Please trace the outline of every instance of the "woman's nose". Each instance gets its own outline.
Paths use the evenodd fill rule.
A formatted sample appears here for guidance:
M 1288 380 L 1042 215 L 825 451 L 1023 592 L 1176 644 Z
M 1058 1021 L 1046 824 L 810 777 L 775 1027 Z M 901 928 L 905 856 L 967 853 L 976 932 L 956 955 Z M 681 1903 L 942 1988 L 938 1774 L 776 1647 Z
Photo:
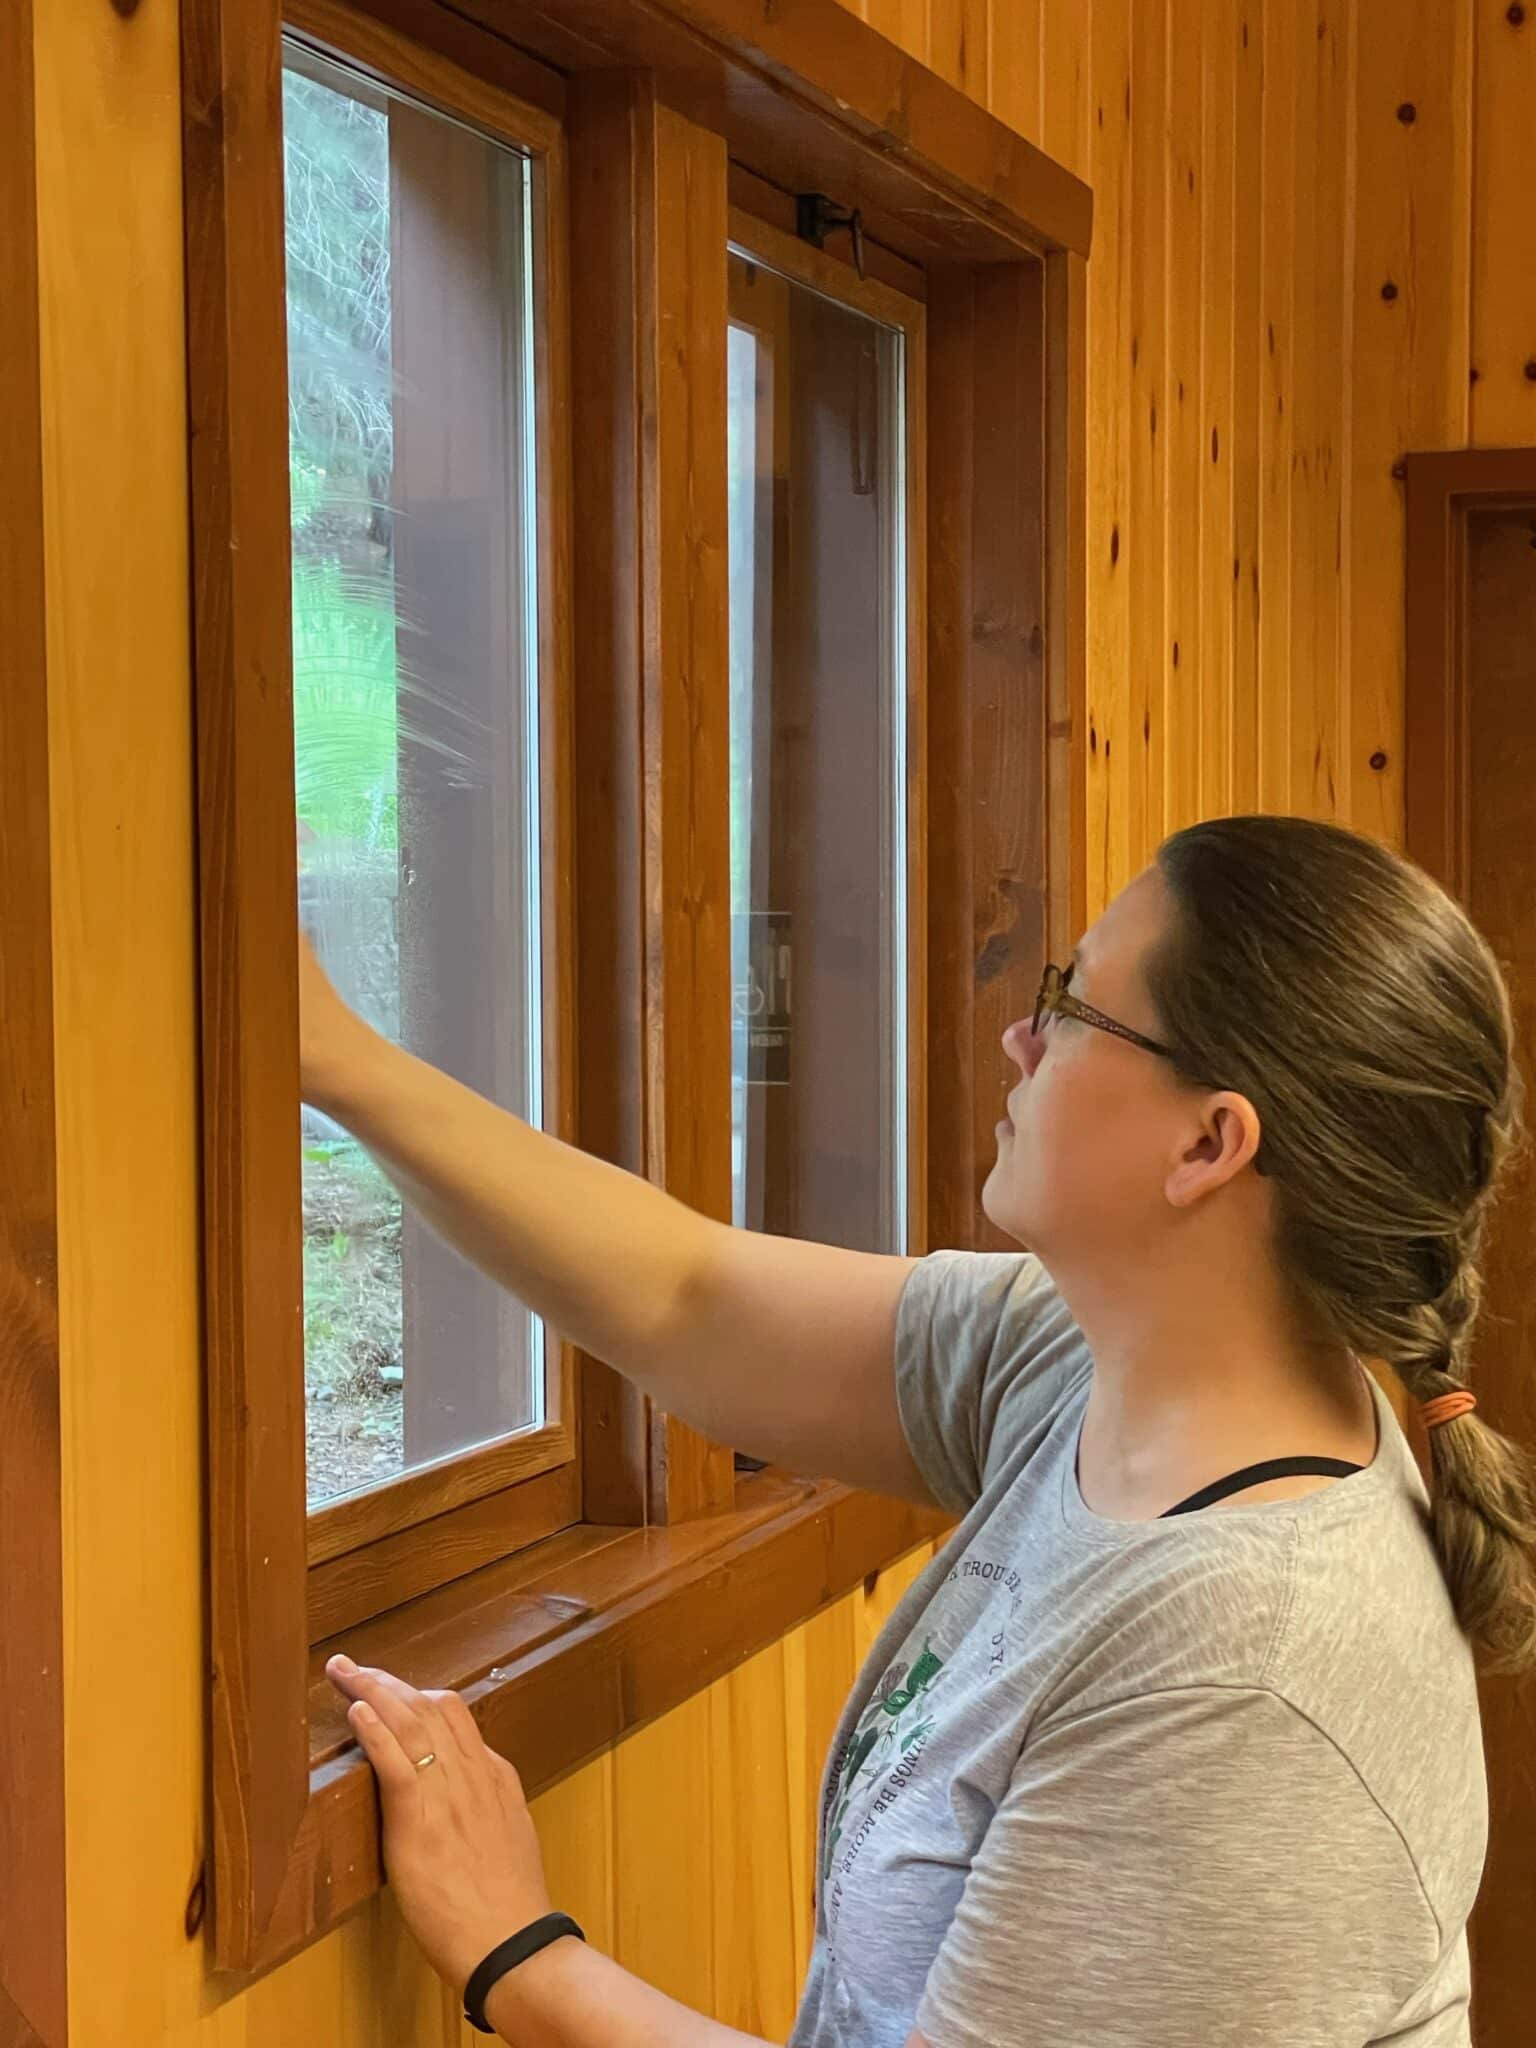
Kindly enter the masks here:
M 1034 1031 L 1031 1017 L 1023 1017 L 1009 1025 L 1002 1036 L 1002 1048 L 1026 1077 L 1032 1076 L 1038 1064 L 1043 1048 L 1043 1038 Z

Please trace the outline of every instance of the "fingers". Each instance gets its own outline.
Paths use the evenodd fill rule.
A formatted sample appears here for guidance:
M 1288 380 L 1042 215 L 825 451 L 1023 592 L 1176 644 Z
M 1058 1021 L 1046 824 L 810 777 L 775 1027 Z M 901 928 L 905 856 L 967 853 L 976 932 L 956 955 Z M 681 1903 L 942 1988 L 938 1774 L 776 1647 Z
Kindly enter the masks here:
M 484 1741 L 469 1709 L 460 1695 L 451 1691 L 431 1691 L 422 1696 L 439 1717 L 446 1737 L 463 1761 L 472 1766 L 482 1762 L 486 1753 Z
M 327 1663 L 327 1674 L 336 1689 L 352 1702 L 366 1704 L 399 1746 L 413 1769 L 429 1754 L 435 1754 L 439 1745 L 433 1722 L 438 1718 L 427 1700 L 407 1683 L 384 1671 L 359 1667 L 348 1658 L 338 1656 Z M 356 1725 L 355 1717 L 349 1713 L 349 1721 Z
M 356 1700 L 348 1711 L 348 1722 L 377 1776 L 380 1788 L 386 1799 L 412 1791 L 420 1774 L 395 1735 L 366 1700 Z

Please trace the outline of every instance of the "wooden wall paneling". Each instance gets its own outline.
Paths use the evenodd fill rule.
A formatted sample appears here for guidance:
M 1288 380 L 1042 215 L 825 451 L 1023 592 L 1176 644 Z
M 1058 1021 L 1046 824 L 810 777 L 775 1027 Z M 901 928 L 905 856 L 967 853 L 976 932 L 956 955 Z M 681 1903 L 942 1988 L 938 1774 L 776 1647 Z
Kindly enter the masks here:
M 635 73 L 585 75 L 571 90 L 571 176 L 589 257 L 572 269 L 573 387 L 591 427 L 576 443 L 574 487 L 583 511 L 575 532 L 578 812 L 583 949 L 579 971 L 581 1139 L 588 1148 L 653 1178 L 704 1213 L 730 1216 L 730 921 L 723 883 L 728 843 L 728 633 L 724 443 L 727 205 L 725 144 L 657 102 L 653 83 Z M 733 1456 L 640 1402 L 605 1366 L 585 1360 L 584 1474 L 589 1518 L 675 1520 L 731 1501 Z M 639 532 L 640 547 L 615 544 L 623 531 Z
M 929 0 L 928 63 L 935 72 L 983 106 L 989 105 L 991 18 L 990 0 Z
M 1455 447 L 1467 440 L 1470 370 L 1471 10 L 1431 0 L 1408 0 L 1396 8 L 1359 7 L 1357 27 L 1353 320 L 1356 375 L 1351 399 L 1348 524 L 1347 815 L 1354 825 L 1400 843 L 1403 829 L 1403 507 L 1393 468 L 1408 448 Z
M 1261 410 L 1267 403 L 1263 320 L 1263 61 L 1265 0 L 1238 0 L 1235 20 L 1229 20 L 1233 104 L 1233 344 L 1231 482 L 1233 508 L 1230 767 L 1229 796 L 1234 814 L 1249 814 L 1258 808 L 1260 645 L 1260 531 L 1263 478 L 1261 459 Z
M 1020 133 L 1039 143 L 1043 135 L 1044 80 L 1044 0 L 994 0 L 990 13 L 989 103 L 992 113 Z
M 1041 141 L 1046 153 L 1079 176 L 1087 177 L 1090 158 L 1090 109 L 1093 92 L 1093 19 L 1097 0 L 1077 0 L 1075 5 L 1050 4 L 1043 9 L 1041 74 L 1043 82 Z
M 645 68 L 665 75 L 669 103 L 706 127 L 731 130 L 733 155 L 786 189 L 804 189 L 807 180 L 863 209 L 870 234 L 915 261 L 996 261 L 1061 247 L 1086 252 L 1091 232 L 1091 193 L 1083 183 L 889 38 L 872 36 L 856 10 L 839 0 L 801 0 L 765 7 L 762 0 L 655 0 L 641 8 L 600 0 L 516 0 L 517 40 L 566 70 Z M 508 0 L 461 0 L 457 10 L 505 34 L 509 25 Z
M 680 1787 L 688 1787 L 701 1820 L 713 1812 L 712 1787 L 716 1761 L 711 1741 L 710 1693 L 701 1692 L 628 1739 L 613 1754 L 614 1857 L 621 1879 L 617 1888 L 613 1955 L 623 1967 L 700 2012 L 713 2013 L 716 1995 L 714 1917 L 718 1847 L 707 1823 L 686 1836 L 677 1824 Z
M 1125 791 L 1132 871 L 1147 863 L 1164 833 L 1165 680 L 1167 668 L 1166 529 L 1169 477 L 1167 204 L 1163 172 L 1167 149 L 1168 29 L 1170 0 L 1132 0 L 1131 331 L 1130 426 L 1130 518 L 1121 542 L 1130 548 L 1131 657 L 1129 675 L 1131 761 Z
M 800 1879 L 791 1806 L 801 1793 L 782 1766 L 787 1750 L 788 1722 L 783 1645 L 775 1643 L 709 1689 L 711 1799 L 707 1818 L 714 1860 L 713 1927 L 715 2018 L 756 2039 L 788 2040 L 799 1999 L 795 1897 Z
M 1320 6 L 1332 6 L 1335 0 L 1303 0 L 1296 10 L 1293 52 L 1296 141 L 1291 157 L 1292 188 L 1290 193 L 1292 334 L 1289 392 L 1285 400 L 1290 439 L 1289 632 L 1287 647 L 1286 786 L 1289 809 L 1306 814 L 1313 813 L 1317 683 L 1314 667 L 1315 565 L 1312 545 L 1318 513 L 1319 425 L 1325 339 L 1317 330 L 1317 284 L 1323 260 L 1318 241 L 1326 230 L 1318 211 L 1318 156 L 1330 143 L 1313 130 L 1317 100 Z
M 1353 222 L 1349 185 L 1355 114 L 1355 0 L 1319 0 L 1313 128 L 1316 136 L 1316 240 L 1311 353 L 1314 362 L 1310 606 L 1311 646 L 1307 661 L 1307 723 L 1293 730 L 1293 757 L 1307 793 L 1303 806 L 1312 816 L 1342 819 L 1344 814 L 1345 636 L 1349 612 L 1344 531 L 1349 488 L 1347 432 L 1356 379 L 1353 297 L 1348 285 Z
M 575 1917 L 594 1946 L 611 1955 L 616 1938 L 616 1893 L 619 1874 L 614 1857 L 614 1753 L 608 1753 L 581 1769 L 532 1802 L 551 1897 Z
M 1290 809 L 1291 588 L 1294 415 L 1294 364 L 1297 346 L 1294 263 L 1297 133 L 1296 53 L 1299 28 L 1297 9 L 1281 0 L 1267 0 L 1264 13 L 1262 211 L 1263 263 L 1259 350 L 1262 367 L 1260 423 L 1261 499 L 1258 608 L 1260 632 L 1257 805 L 1265 812 Z
M 204 1960 L 182 1930 L 203 1850 L 204 1665 L 195 922 L 188 611 L 185 347 L 176 10 L 46 6 L 33 10 L 46 553 L 63 1495 L 64 1679 L 71 2039 L 148 2043 L 197 2009 Z M 9 378 L 24 365 L 7 361 L 6 415 L 26 431 Z M 9 95 L 2 155 L 14 136 Z
M 935 270 L 928 305 L 931 418 L 944 423 L 929 450 L 929 690 L 930 1113 L 929 1244 L 1000 1244 L 979 1208 L 980 1185 L 995 1155 L 995 1104 L 1009 1072 L 998 1040 L 1021 1008 L 1047 945 L 1046 859 L 1045 490 L 1045 303 L 1039 265 Z
M 1046 554 L 1046 939 L 1049 958 L 1066 960 L 1087 924 L 1085 839 L 1086 833 L 1087 677 L 1086 614 L 1087 374 L 1087 288 L 1085 259 L 1065 253 L 1047 259 L 1045 320 Z
M 57 1197 L 43 465 L 32 6 L 25 0 L 0 17 L 0 103 L 12 111 L 0 136 L 0 354 L 7 399 L 0 421 L 0 612 L 7 624 L 0 642 L 0 899 L 6 906 L 6 934 L 0 958 L 0 1159 L 0 1443 L 0 1686 L 9 1705 L 0 1766 L 0 2040 L 61 2048 L 67 2034 L 66 1859 Z
M 821 1784 L 832 1737 L 861 1661 L 856 1637 L 855 1594 L 851 1594 L 823 1610 L 783 1642 L 786 1719 L 785 1767 L 790 1793 L 791 1856 L 796 1879 L 792 1898 L 795 1951 L 802 1975 L 809 1962 L 814 1929 L 815 1856 Z
M 1235 188 L 1234 79 L 1237 52 L 1239 0 L 1207 0 L 1201 69 L 1201 124 L 1203 136 L 1200 379 L 1202 402 L 1199 418 L 1201 599 L 1196 803 L 1199 816 L 1224 815 L 1232 810 L 1234 604 L 1230 559 L 1234 551 L 1234 416 Z
M 1536 119 L 1536 22 L 1529 9 L 1507 6 L 1504 0 L 1475 0 L 1472 61 L 1475 83 L 1473 122 L 1473 225 L 1471 255 L 1471 357 L 1476 380 L 1470 392 L 1470 440 L 1479 446 L 1528 445 L 1536 441 L 1536 238 Z
M 227 0 L 198 0 L 183 11 L 188 291 L 196 652 L 206 1225 L 205 1237 L 218 1955 L 228 1967 L 248 1961 L 275 1906 L 307 1798 L 303 1607 L 292 1597 L 305 1572 L 303 1327 L 292 1311 L 300 1286 L 299 1125 L 267 1114 L 271 1102 L 298 1101 L 298 1038 L 288 536 L 287 417 L 279 23 L 276 6 L 232 7 Z
M 857 0 L 856 9 L 863 19 L 920 62 L 928 63 L 930 23 L 929 0 Z
M 1201 593 L 1203 524 L 1200 507 L 1210 468 L 1203 393 L 1201 347 L 1205 285 L 1202 222 L 1207 201 L 1202 124 L 1202 55 L 1207 11 L 1173 8 L 1169 12 L 1167 148 L 1165 154 L 1169 347 L 1166 400 L 1168 446 L 1167 611 L 1164 633 L 1165 689 L 1165 830 L 1172 831 L 1194 821 L 1200 809 L 1201 709 Z
M 1096 197 L 1095 248 L 1088 266 L 1089 390 L 1088 409 L 1088 730 L 1084 892 L 1090 919 L 1132 875 L 1128 789 L 1139 746 L 1132 743 L 1127 685 L 1131 660 L 1132 620 L 1128 546 L 1132 420 L 1128 397 L 1131 383 L 1133 251 L 1131 25 L 1133 0 L 1094 0 L 1091 57 L 1094 107 L 1091 131 L 1091 177 Z M 1102 401 L 1093 382 L 1096 365 L 1116 381 L 1113 402 Z
M 871 1653 L 876 1640 L 905 1595 L 933 1559 L 937 1546 L 930 1543 L 918 1547 L 852 1594 L 854 1636 L 858 1660 L 862 1663 Z

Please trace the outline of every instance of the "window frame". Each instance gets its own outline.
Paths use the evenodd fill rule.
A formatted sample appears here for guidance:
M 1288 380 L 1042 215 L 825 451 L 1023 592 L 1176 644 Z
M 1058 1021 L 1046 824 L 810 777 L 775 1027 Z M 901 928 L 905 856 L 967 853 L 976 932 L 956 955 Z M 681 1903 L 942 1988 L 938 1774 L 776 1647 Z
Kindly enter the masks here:
M 401 38 L 383 37 L 373 19 L 340 0 L 293 0 L 285 9 L 283 39 L 527 157 L 530 167 L 534 277 L 535 475 L 537 496 L 539 772 L 540 798 L 544 1129 L 569 1142 L 576 1135 L 573 1077 L 575 958 L 572 870 L 568 455 L 565 445 L 569 379 L 568 214 L 565 136 L 558 115 L 505 82 L 484 79 Z M 549 1421 L 433 1461 L 368 1489 L 321 1503 L 306 1513 L 311 1626 L 323 1634 L 413 1597 L 506 1551 L 505 1511 L 523 1543 L 552 1535 L 581 1517 L 576 1418 L 578 1375 L 574 1348 L 545 1331 L 543 1365 Z M 428 1546 L 410 1549 L 399 1540 L 431 1522 Z M 529 1496 L 514 1503 L 504 1497 L 526 1487 Z
M 831 191 L 863 207 L 874 275 L 926 278 L 927 408 L 947 429 L 927 455 L 927 713 L 920 798 L 927 1054 L 920 1066 L 929 1154 L 920 1241 L 984 1245 L 977 1117 L 1015 969 L 1069 938 L 1082 916 L 1084 268 L 1092 210 L 1086 187 L 830 0 L 766 17 L 751 0 L 289 0 L 183 0 L 184 85 L 203 994 L 214 1964 L 247 1978 L 312 1942 L 381 1884 L 376 1804 L 366 1762 L 339 1742 L 319 1669 L 335 1632 L 423 1684 L 455 1686 L 536 1792 L 944 1527 L 939 1514 L 770 1470 L 739 1477 L 732 1454 L 649 1405 L 598 1360 L 573 1360 L 575 1460 L 410 1526 L 373 1526 L 373 1544 L 311 1560 L 304 1500 L 302 1360 L 291 1285 L 299 1267 L 296 1121 L 270 1112 L 298 1098 L 294 868 L 273 823 L 274 791 L 291 792 L 281 109 L 280 34 L 294 26 L 406 92 L 454 65 L 466 94 L 512 95 L 564 126 L 576 264 L 569 265 L 570 389 L 544 482 L 584 506 L 553 596 L 583 686 L 571 703 L 568 831 L 578 839 L 569 1074 L 577 1140 L 714 1215 L 730 1215 L 729 958 L 724 537 L 726 253 L 732 197 L 782 230 L 794 189 Z M 579 1487 L 579 1518 L 548 1534 L 549 1494 Z
M 927 848 L 924 816 L 927 715 L 926 577 L 928 538 L 927 475 L 927 337 L 926 280 L 920 271 L 899 285 L 892 280 L 896 265 L 885 264 L 886 275 L 860 274 L 851 260 L 802 240 L 783 221 L 783 209 L 770 189 L 749 190 L 746 176 L 729 179 L 728 245 L 766 268 L 900 334 L 903 339 L 903 423 L 907 468 L 904 482 L 906 578 L 904 615 L 899 627 L 905 638 L 904 762 L 905 766 L 905 1052 L 906 1171 L 901 1196 L 904 1212 L 904 1251 L 919 1255 L 928 1245 L 927 1190 L 928 1147 Z

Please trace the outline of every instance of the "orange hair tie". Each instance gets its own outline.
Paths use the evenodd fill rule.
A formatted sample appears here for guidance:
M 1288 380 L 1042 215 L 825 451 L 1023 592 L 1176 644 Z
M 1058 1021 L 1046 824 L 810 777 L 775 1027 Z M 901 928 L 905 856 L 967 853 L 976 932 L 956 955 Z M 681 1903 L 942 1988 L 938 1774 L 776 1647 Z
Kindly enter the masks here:
M 1435 1398 L 1421 1404 L 1420 1412 L 1422 1421 L 1426 1429 L 1454 1420 L 1474 1409 L 1477 1404 L 1476 1395 L 1469 1391 L 1457 1390 Z

